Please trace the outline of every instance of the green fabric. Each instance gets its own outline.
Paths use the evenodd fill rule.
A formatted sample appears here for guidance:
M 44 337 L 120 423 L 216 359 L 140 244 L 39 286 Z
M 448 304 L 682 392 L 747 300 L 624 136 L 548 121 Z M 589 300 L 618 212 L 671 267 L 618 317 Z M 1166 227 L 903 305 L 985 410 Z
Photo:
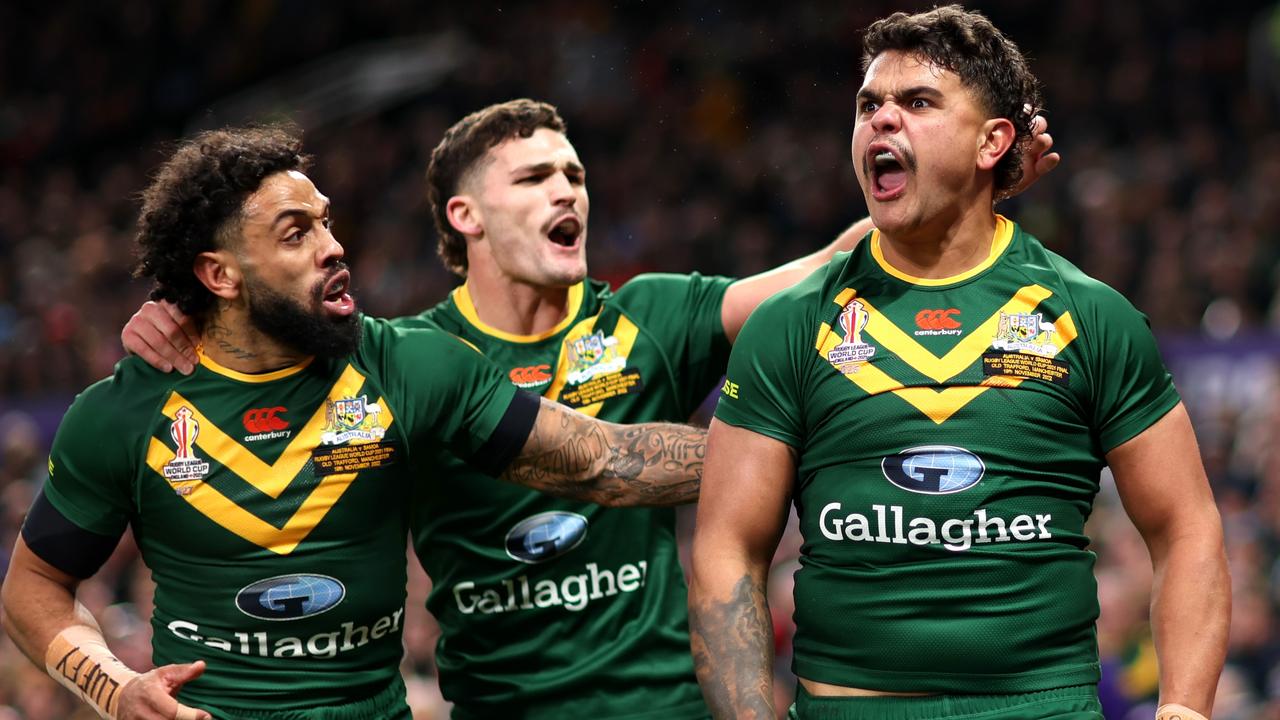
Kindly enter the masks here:
M 735 346 L 716 415 L 720 420 L 776 439 L 797 448 L 798 468 L 794 497 L 804 541 L 795 583 L 794 671 L 803 678 L 855 687 L 918 692 L 1022 692 L 1097 682 L 1099 673 L 1094 624 L 1099 609 L 1085 529 L 1107 450 L 1137 435 L 1179 402 L 1143 316 L 1113 290 L 1085 275 L 1011 224 L 1012 240 L 989 268 L 947 284 L 916 283 L 887 272 L 867 241 L 764 304 L 750 317 Z
M 413 720 L 411 711 L 405 701 L 406 692 L 403 680 L 397 674 L 392 683 L 372 697 L 335 706 L 311 708 L 305 710 L 255 709 L 201 708 L 209 711 L 216 720 Z
M 255 379 L 201 365 L 192 376 L 159 373 L 133 357 L 120 362 L 113 376 L 86 389 L 69 408 L 53 443 L 45 494 L 59 511 L 80 527 L 114 536 L 130 525 L 156 584 L 152 655 L 157 665 L 206 659 L 208 670 L 181 690 L 183 702 L 284 709 L 331 705 L 374 694 L 397 675 L 406 581 L 404 548 L 410 482 L 441 471 L 431 463 L 445 445 L 466 456 L 482 447 L 507 409 L 515 392 L 500 372 L 469 347 L 439 330 L 405 330 L 366 318 L 364 341 L 354 356 L 338 360 L 317 359 L 306 366 Z M 295 582 L 280 577 L 294 574 L 310 576 Z
M 992 695 L 959 695 L 919 697 L 874 697 L 852 698 L 816 697 L 808 695 L 802 686 L 797 688 L 797 701 L 790 709 L 787 717 L 796 720 L 1104 720 L 1095 685 L 1084 685 L 1020 694 Z
M 414 545 L 434 584 L 427 604 L 444 631 L 436 653 L 444 696 L 457 704 L 454 717 L 561 718 L 568 709 L 575 716 L 601 718 L 700 718 L 707 713 L 694 678 L 687 629 L 686 586 L 678 560 L 672 509 L 621 509 L 557 499 L 478 475 L 454 459 L 447 464 L 450 474 L 471 475 L 465 482 L 421 482 L 413 507 Z M 720 321 L 721 300 L 731 280 L 690 275 L 644 275 L 611 292 L 604 283 L 587 281 L 575 314 L 558 332 L 538 340 L 498 337 L 467 318 L 459 308 L 459 293 L 416 318 L 399 321 L 408 324 L 436 324 L 472 343 L 525 387 L 614 422 L 685 421 L 716 384 L 730 349 Z M 521 559 L 507 552 L 507 539 L 519 523 L 544 513 L 565 513 L 561 533 L 586 530 L 581 542 L 565 552 Z M 607 396 L 600 404 L 584 402 Z

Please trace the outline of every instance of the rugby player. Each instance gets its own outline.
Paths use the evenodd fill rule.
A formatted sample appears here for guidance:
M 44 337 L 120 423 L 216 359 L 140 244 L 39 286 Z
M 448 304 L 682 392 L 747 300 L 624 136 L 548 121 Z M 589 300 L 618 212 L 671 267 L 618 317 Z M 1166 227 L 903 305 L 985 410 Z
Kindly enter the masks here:
M 699 502 L 690 581 L 691 635 L 698 676 L 716 718 L 773 718 L 771 627 L 765 592 L 766 574 L 793 499 L 804 541 L 794 587 L 796 633 L 792 667 L 800 682 L 792 718 L 1042 718 L 1099 720 L 1096 585 L 1084 527 L 1105 465 L 1110 467 L 1127 512 L 1147 544 L 1155 570 L 1151 618 L 1160 663 L 1160 718 L 1207 718 L 1225 656 L 1230 590 L 1220 522 L 1189 421 L 1144 317 L 1119 294 L 1081 272 L 992 208 L 997 195 L 1014 184 L 1040 93 L 1021 53 L 984 17 L 953 5 L 914 15 L 898 13 L 872 24 L 865 37 L 865 78 L 856 100 L 851 159 L 877 230 L 862 244 L 763 304 L 745 325 L 732 353 L 710 436 L 707 472 Z M 923 311 L 955 323 L 916 324 Z

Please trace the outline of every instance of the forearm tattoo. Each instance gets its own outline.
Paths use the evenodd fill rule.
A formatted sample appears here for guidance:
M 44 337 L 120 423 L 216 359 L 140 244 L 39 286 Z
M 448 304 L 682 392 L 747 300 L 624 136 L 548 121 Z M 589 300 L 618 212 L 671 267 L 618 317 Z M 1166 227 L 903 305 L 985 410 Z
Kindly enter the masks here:
M 763 581 L 757 581 L 745 574 L 735 585 L 728 601 L 696 600 L 691 604 L 690 622 L 691 640 L 696 674 L 714 718 L 755 718 L 771 720 L 775 717 L 773 702 L 771 642 L 773 635 Z
M 668 506 L 694 502 L 697 498 L 702 476 L 706 445 L 706 430 L 677 424 L 655 423 L 625 426 L 602 422 L 545 401 L 533 429 L 521 452 L 503 474 L 504 479 L 556 495 L 608 505 Z

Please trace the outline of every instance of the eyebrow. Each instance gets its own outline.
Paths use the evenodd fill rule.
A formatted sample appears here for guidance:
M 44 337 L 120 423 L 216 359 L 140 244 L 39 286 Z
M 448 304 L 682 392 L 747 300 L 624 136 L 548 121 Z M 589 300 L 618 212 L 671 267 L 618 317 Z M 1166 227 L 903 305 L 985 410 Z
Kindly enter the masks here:
M 899 92 L 890 94 L 900 98 L 904 98 L 921 96 L 938 99 L 943 97 L 943 93 L 932 86 L 924 85 L 919 85 L 904 89 Z M 867 88 L 861 88 L 855 98 L 859 101 L 865 100 L 878 101 L 883 99 L 883 94 Z
M 514 169 L 511 174 L 516 175 L 524 173 L 531 173 L 536 174 L 554 172 L 557 167 L 556 163 L 550 162 L 543 162 L 534 164 L 521 166 Z M 585 169 L 581 164 L 574 162 L 567 162 L 565 166 L 566 171 L 575 172 L 579 174 L 585 174 Z
M 291 219 L 295 217 L 310 217 L 311 214 L 306 210 L 302 208 L 286 208 L 278 213 L 272 221 L 271 226 L 273 229 L 279 226 L 282 221 L 286 219 Z M 326 200 L 320 217 L 326 217 L 329 213 L 331 203 Z

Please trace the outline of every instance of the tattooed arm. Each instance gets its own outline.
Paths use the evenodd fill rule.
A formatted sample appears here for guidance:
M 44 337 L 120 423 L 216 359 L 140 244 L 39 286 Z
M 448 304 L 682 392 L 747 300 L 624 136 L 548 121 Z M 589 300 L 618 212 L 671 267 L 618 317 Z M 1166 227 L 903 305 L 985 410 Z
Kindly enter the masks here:
M 695 526 L 689 596 L 691 639 L 697 677 L 715 718 L 774 718 L 772 662 L 773 630 L 766 598 L 767 571 L 786 521 L 796 464 L 793 448 L 763 435 L 713 419 L 709 433 L 706 473 Z
M 619 425 L 598 420 L 543 398 L 533 428 L 521 451 L 502 475 L 503 479 L 555 495 L 589 501 L 608 506 L 666 506 L 693 503 L 698 497 L 706 446 L 705 430 L 684 425 L 661 423 Z

